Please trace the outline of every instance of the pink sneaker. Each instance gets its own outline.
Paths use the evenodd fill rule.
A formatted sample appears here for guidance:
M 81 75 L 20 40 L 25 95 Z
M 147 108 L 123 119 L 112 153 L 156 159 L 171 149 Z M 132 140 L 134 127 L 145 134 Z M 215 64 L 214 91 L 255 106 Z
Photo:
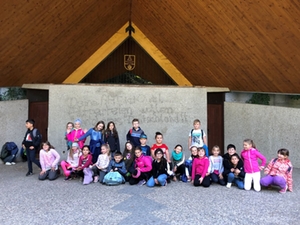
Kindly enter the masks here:
M 99 179 L 98 175 L 97 177 L 96 175 L 94 178 L 94 183 L 97 183 Z
M 286 187 L 280 190 L 279 193 L 283 194 L 286 193 L 286 192 L 288 188 L 286 184 Z

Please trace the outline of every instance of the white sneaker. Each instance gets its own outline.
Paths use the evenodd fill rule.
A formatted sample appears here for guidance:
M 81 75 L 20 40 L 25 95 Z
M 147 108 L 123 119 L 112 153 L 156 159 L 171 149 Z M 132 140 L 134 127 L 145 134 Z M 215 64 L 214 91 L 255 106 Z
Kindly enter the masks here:
M 9 162 L 6 162 L 5 165 L 13 165 Z
M 15 162 L 11 162 L 11 165 L 15 165 L 16 163 Z
M 226 187 L 229 188 L 231 188 L 232 183 L 227 183 Z

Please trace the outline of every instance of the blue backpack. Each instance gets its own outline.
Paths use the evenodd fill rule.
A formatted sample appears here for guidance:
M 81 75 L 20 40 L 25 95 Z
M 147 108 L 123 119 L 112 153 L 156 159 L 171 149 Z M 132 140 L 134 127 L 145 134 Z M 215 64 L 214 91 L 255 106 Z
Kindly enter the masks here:
M 119 172 L 112 171 L 108 173 L 104 176 L 103 183 L 104 183 L 109 186 L 119 185 L 120 184 L 125 183 L 125 179 L 124 178 Z
M 4 160 L 7 157 L 11 155 L 16 155 L 18 151 L 18 149 L 17 145 L 13 142 L 7 142 L 2 146 L 1 155 L 0 153 L 0 158 Z

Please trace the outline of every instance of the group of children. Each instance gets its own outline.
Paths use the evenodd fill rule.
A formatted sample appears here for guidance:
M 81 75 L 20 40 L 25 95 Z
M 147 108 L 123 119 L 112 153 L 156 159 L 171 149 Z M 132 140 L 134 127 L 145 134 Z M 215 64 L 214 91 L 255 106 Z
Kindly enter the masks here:
M 266 159 L 256 148 L 251 139 L 244 139 L 241 155 L 237 155 L 235 146 L 231 144 L 227 146 L 227 153 L 220 157 L 220 149 L 217 145 L 213 147 L 209 157 L 208 152 L 206 134 L 200 128 L 200 120 L 194 120 L 194 127 L 189 134 L 188 143 L 191 155 L 187 160 L 180 144 L 175 146 L 174 150 L 170 153 L 167 145 L 163 143 L 163 136 L 159 131 L 155 135 L 155 143 L 151 148 L 146 144 L 147 136 L 139 126 L 139 120 L 135 118 L 132 122 L 133 127 L 128 132 L 126 136 L 127 140 L 123 154 L 120 150 L 119 137 L 115 125 L 112 121 L 108 123 L 107 130 L 103 121 L 99 121 L 92 129 L 84 130 L 80 127 L 81 121 L 77 119 L 74 124 L 68 122 L 65 136 L 69 150 L 67 160 L 61 161 L 61 167 L 65 176 L 65 181 L 77 176 L 83 179 L 83 185 L 95 182 L 106 184 L 119 184 L 127 182 L 131 185 L 137 184 L 141 186 L 145 184 L 149 187 L 158 186 L 166 186 L 171 180 L 189 182 L 195 186 L 209 187 L 213 182 L 229 188 L 234 184 L 240 189 L 250 190 L 253 184 L 254 191 L 260 191 L 262 186 L 270 187 L 275 185 L 280 187 L 280 193 L 284 193 L 288 190 L 292 192 L 292 165 L 289 159 L 289 151 L 285 149 L 279 149 L 276 158 L 272 159 L 265 169 Z M 40 154 L 40 163 L 42 170 L 39 176 L 41 180 L 48 178 L 52 180 L 57 177 L 58 163 L 60 159 L 59 155 L 48 142 L 43 142 Z M 90 145 L 84 145 L 85 139 L 90 135 Z M 261 178 L 260 170 L 264 170 L 266 176 Z

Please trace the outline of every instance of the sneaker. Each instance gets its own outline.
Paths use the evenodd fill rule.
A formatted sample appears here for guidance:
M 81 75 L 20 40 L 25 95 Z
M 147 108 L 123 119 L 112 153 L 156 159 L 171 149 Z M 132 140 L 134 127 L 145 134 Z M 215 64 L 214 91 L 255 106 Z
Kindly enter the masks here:
M 32 172 L 28 172 L 27 171 L 26 176 L 30 176 L 34 174 Z
M 286 184 L 286 187 L 280 190 L 279 193 L 283 194 L 286 193 L 286 192 L 288 188 Z
M 11 162 L 11 165 L 15 165 L 16 163 L 15 162 Z
M 67 181 L 71 179 L 71 176 L 68 176 L 67 178 L 66 176 L 64 180 Z
M 97 177 L 96 175 L 94 178 L 94 183 L 97 183 L 99 179 L 98 175 Z
M 229 188 L 231 188 L 232 183 L 227 183 L 226 187 Z
M 136 185 L 141 186 L 142 186 L 147 183 L 146 182 L 145 180 L 143 180 L 139 181 L 140 182 Z
M 13 165 L 9 162 L 6 162 L 5 165 Z

